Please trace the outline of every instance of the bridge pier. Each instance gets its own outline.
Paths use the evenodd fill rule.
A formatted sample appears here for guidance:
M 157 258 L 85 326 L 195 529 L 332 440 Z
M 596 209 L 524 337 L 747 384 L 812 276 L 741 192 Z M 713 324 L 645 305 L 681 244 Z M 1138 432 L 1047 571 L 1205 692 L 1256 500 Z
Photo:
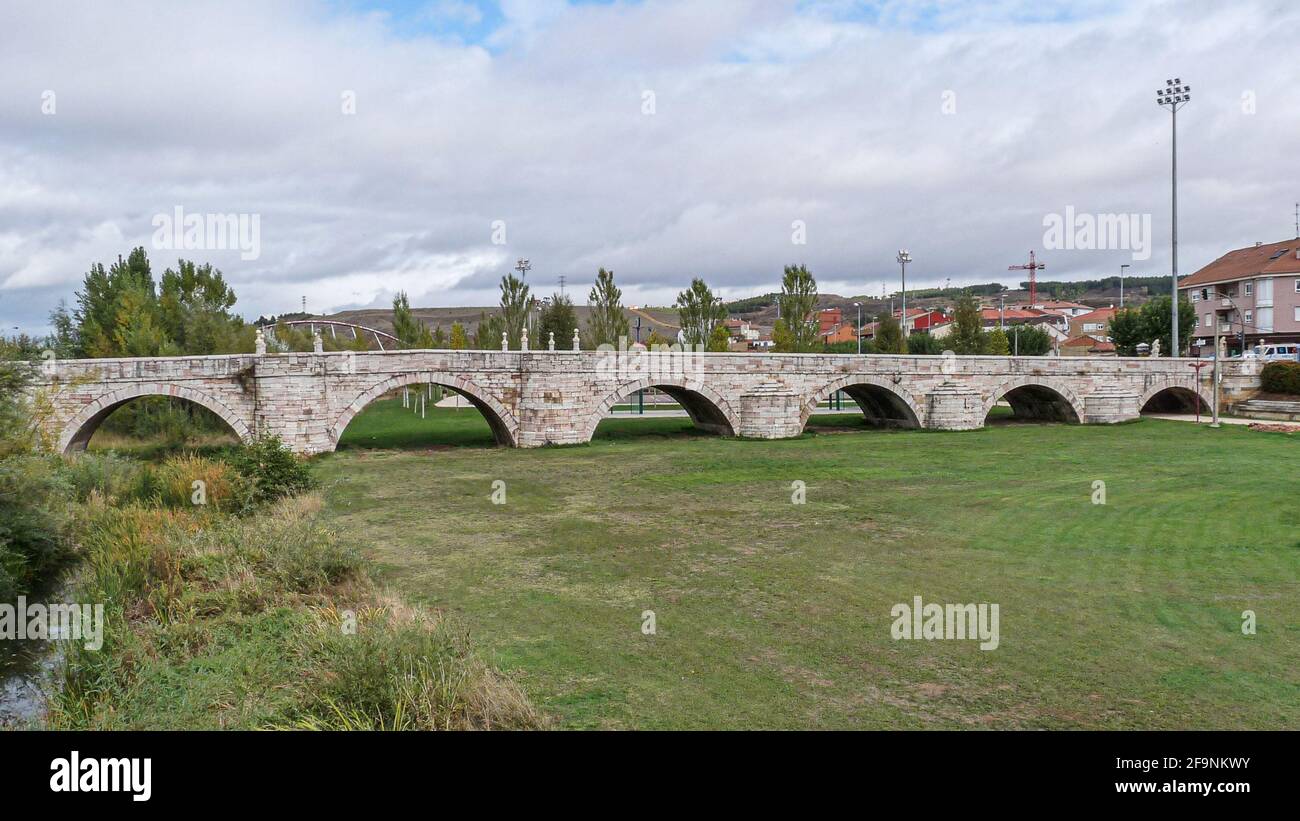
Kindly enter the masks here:
M 1139 397 L 1136 393 L 1114 388 L 1104 388 L 1084 397 L 1085 410 L 1083 422 L 1089 424 L 1114 424 L 1140 418 Z
M 741 427 L 736 433 L 742 437 L 769 439 L 792 438 L 802 434 L 803 424 L 801 414 L 803 402 L 800 395 L 777 382 L 759 384 L 754 390 L 741 396 L 740 405 Z
M 928 428 L 939 430 L 972 430 L 984 427 L 984 401 L 980 392 L 968 386 L 951 381 L 945 381 L 926 396 L 927 407 L 926 424 Z

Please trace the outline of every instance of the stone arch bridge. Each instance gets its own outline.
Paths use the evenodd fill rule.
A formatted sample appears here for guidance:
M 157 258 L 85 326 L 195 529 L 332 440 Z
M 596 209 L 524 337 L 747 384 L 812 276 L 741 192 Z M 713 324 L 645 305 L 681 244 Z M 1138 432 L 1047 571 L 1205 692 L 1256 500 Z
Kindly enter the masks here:
M 724 435 L 777 439 L 799 435 L 816 405 L 841 389 L 858 403 L 868 421 L 881 425 L 956 430 L 980 428 L 994 403 L 1006 400 L 1018 416 L 1081 423 L 1115 423 L 1137 418 L 1144 406 L 1190 410 L 1210 402 L 1208 372 L 1199 380 L 1188 359 L 924 356 L 557 351 L 516 352 L 424 350 L 81 360 L 43 363 L 41 387 L 53 406 L 46 424 L 62 453 L 84 448 L 104 418 L 123 403 L 144 396 L 172 396 L 195 402 L 219 416 L 242 438 L 274 433 L 298 453 L 333 451 L 348 422 L 374 399 L 407 384 L 439 383 L 463 395 L 483 413 L 500 445 L 525 447 L 586 442 L 617 402 L 641 388 L 658 388 L 678 400 L 699 427 Z

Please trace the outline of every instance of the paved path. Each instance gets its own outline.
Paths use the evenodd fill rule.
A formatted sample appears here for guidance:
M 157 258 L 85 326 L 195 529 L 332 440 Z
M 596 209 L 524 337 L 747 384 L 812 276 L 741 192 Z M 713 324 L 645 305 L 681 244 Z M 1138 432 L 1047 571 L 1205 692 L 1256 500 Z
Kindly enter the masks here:
M 1144 418 L 1151 418 L 1176 421 L 1197 422 L 1196 414 L 1172 414 L 1160 413 L 1158 414 L 1143 414 Z M 1267 421 L 1252 419 L 1222 416 L 1219 421 L 1223 424 L 1240 425 L 1248 425 L 1253 423 Z M 1210 424 L 1213 416 L 1203 413 L 1200 417 L 1200 424 Z

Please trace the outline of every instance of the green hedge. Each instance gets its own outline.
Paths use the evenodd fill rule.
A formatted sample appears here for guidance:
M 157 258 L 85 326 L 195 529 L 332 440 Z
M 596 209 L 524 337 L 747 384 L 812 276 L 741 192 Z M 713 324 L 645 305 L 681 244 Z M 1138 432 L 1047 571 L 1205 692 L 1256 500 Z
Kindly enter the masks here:
M 1261 375 L 1261 385 L 1264 392 L 1287 394 L 1300 396 L 1300 363 L 1294 362 L 1269 362 L 1263 369 Z

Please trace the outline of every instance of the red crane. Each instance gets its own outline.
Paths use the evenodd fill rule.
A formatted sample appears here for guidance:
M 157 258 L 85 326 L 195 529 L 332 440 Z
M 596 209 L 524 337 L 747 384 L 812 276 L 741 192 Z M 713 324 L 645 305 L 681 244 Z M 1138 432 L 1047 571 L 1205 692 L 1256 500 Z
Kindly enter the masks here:
M 1029 253 L 1030 257 L 1028 265 L 1017 265 L 1009 266 L 1008 270 L 1029 270 L 1029 288 L 1030 292 L 1029 305 L 1032 308 L 1036 303 L 1036 270 L 1045 269 L 1046 265 L 1036 261 L 1034 252 L 1032 249 Z

